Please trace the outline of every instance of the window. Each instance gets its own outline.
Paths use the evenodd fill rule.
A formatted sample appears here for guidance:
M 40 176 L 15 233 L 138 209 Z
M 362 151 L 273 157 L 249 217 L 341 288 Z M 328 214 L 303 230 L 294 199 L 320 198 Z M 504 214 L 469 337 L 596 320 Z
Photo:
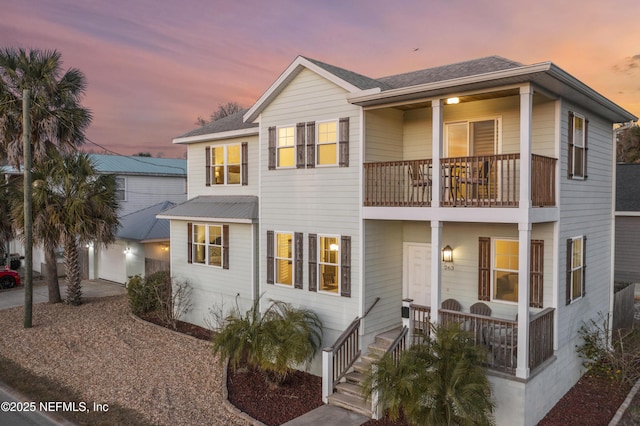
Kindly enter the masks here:
M 519 241 L 515 239 L 492 239 L 488 237 L 479 237 L 478 293 L 478 300 L 488 301 L 490 300 L 512 302 L 518 302 L 519 274 Z M 544 274 L 544 240 L 532 240 L 530 244 L 530 260 L 529 285 L 530 307 L 543 308 Z
M 317 165 L 336 165 L 338 156 L 338 146 L 337 121 L 331 121 L 329 122 L 323 122 L 317 123 Z
M 318 264 L 319 274 L 319 287 L 320 291 L 325 291 L 335 293 L 339 293 L 339 283 L 340 252 L 339 237 L 319 236 L 319 260 Z
M 226 185 L 241 184 L 241 145 L 222 145 L 209 148 L 210 156 L 209 162 L 210 166 L 208 172 L 210 175 L 208 181 L 210 185 Z
M 495 239 L 493 242 L 494 249 L 493 266 L 493 300 L 516 302 L 518 301 L 518 282 L 519 260 L 519 242 L 516 240 Z
M 292 241 L 293 237 L 293 233 L 275 233 L 275 270 L 276 268 L 275 277 L 276 283 L 290 286 L 293 285 L 293 246 Z
M 496 153 L 498 149 L 498 139 L 500 119 L 489 119 L 491 120 L 467 121 L 445 124 L 445 155 L 448 157 L 456 157 L 486 155 L 492 155 Z
M 115 199 L 118 201 L 126 201 L 126 179 L 123 177 L 115 177 L 116 187 L 115 195 Z
M 567 289 L 566 294 L 567 298 L 566 302 L 569 303 L 584 296 L 585 292 L 585 271 L 586 267 L 585 262 L 585 255 L 586 237 L 582 236 L 568 239 L 567 242 Z
M 582 116 L 576 113 L 569 112 L 569 142 L 568 165 L 569 178 L 576 179 L 586 179 L 587 157 L 587 129 L 588 121 Z
M 295 129 L 294 125 L 289 127 L 284 127 L 278 128 L 277 151 L 277 163 L 278 167 L 293 167 L 295 164 Z
M 221 267 L 225 269 L 229 269 L 229 250 L 228 246 L 229 236 L 229 229 L 228 225 L 194 224 L 188 223 L 188 244 L 189 248 L 188 255 L 188 262 L 212 266 Z

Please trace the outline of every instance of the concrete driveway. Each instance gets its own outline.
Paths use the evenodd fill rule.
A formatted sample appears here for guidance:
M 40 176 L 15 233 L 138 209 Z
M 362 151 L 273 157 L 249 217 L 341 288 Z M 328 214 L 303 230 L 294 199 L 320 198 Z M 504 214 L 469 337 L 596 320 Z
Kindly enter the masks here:
M 126 291 L 124 285 L 102 280 L 82 280 L 82 297 L 100 297 L 124 294 Z M 24 284 L 12 289 L 0 290 L 0 309 L 4 309 L 24 305 Z M 48 302 L 48 287 L 41 281 L 37 281 L 33 287 L 33 303 Z M 59 280 L 61 296 L 64 300 L 66 293 L 66 282 L 63 278 Z

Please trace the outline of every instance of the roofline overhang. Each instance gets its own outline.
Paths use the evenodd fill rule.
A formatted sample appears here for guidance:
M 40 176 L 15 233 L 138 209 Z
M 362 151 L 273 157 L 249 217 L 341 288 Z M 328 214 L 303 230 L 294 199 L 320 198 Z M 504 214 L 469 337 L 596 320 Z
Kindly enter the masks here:
M 257 219 L 233 218 L 221 218 L 205 217 L 189 216 L 185 216 L 167 215 L 159 214 L 155 216 L 158 219 L 163 219 L 176 220 L 198 222 L 224 222 L 228 223 L 251 224 L 259 222 Z
M 234 138 L 239 137 L 250 136 L 259 134 L 259 127 L 253 127 L 251 128 L 234 130 L 222 132 L 213 133 L 209 133 L 201 135 L 192 136 L 186 137 L 178 137 L 173 139 L 172 142 L 174 144 L 187 144 L 207 141 L 211 141 Z
M 363 91 L 352 93 L 347 96 L 348 102 L 362 107 L 379 105 L 391 102 L 407 101 L 419 98 L 433 98 L 462 91 L 493 87 L 501 85 L 512 85 L 516 82 L 526 83 L 531 82 L 552 93 L 556 93 L 551 83 L 555 80 L 592 100 L 609 112 L 602 114 L 616 122 L 638 121 L 637 117 L 603 96 L 549 61 L 536 64 L 453 79 L 382 91 L 378 93 L 367 93 Z
M 245 114 L 243 118 L 245 122 L 254 122 L 267 105 L 281 92 L 283 88 L 301 72 L 304 68 L 308 69 L 335 84 L 350 93 L 362 93 L 363 90 L 340 78 L 330 72 L 299 55 L 265 92 Z M 366 89 L 365 93 L 378 93 L 381 89 Z

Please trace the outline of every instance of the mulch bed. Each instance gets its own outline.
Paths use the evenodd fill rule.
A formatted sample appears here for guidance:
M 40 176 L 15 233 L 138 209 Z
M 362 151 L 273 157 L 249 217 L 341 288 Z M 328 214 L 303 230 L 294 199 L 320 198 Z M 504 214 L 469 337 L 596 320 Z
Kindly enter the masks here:
M 279 425 L 322 405 L 321 391 L 322 379 L 307 373 L 296 371 L 285 385 L 276 386 L 266 381 L 262 373 L 241 368 L 235 371 L 230 367 L 228 371 L 227 384 L 229 401 L 239 409 L 267 425 Z M 570 425 L 595 426 L 608 425 L 630 390 L 630 386 L 618 384 L 607 379 L 586 373 L 578 382 L 556 405 L 537 426 L 565 426 Z M 177 325 L 177 331 L 205 340 L 211 340 L 213 333 L 207 329 L 179 321 Z M 368 426 L 403 426 L 408 424 L 402 419 L 394 422 L 386 418 L 377 421 L 371 420 L 364 424 Z M 147 316 L 142 319 L 162 325 L 157 318 Z

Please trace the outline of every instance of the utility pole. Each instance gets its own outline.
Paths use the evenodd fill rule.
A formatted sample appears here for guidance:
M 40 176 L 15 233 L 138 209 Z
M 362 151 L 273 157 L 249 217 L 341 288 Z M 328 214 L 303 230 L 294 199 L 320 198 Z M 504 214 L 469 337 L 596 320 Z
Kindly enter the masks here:
M 33 286 L 32 284 L 33 262 L 32 250 L 33 246 L 32 223 L 32 196 L 31 171 L 32 167 L 31 146 L 30 98 L 30 90 L 26 88 L 23 92 L 23 147 L 24 169 L 24 223 L 25 245 L 25 284 L 25 299 L 24 322 L 24 328 L 32 328 Z

